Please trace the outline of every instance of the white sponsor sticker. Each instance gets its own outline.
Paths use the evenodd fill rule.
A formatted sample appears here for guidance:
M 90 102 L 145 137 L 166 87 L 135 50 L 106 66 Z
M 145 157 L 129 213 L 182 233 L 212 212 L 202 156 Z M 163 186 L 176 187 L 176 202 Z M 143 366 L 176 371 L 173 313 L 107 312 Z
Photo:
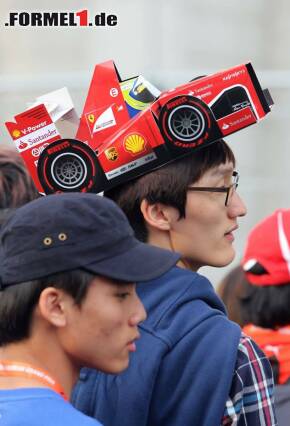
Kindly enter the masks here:
M 54 123 L 52 123 L 48 125 L 31 133 L 25 134 L 27 135 L 22 136 L 16 140 L 15 141 L 18 151 L 21 152 L 25 151 L 29 149 L 33 146 L 38 146 L 36 145 L 42 144 L 59 135 Z
M 39 157 L 43 150 L 50 144 L 46 143 L 42 144 L 44 145 L 38 146 L 37 146 L 31 150 L 31 152 L 32 156 L 37 157 Z
M 113 107 L 109 107 L 98 117 L 96 121 L 93 129 L 93 133 L 95 133 L 107 128 L 111 127 L 116 125 L 116 122 L 112 108 Z
M 118 92 L 119 93 L 117 88 L 111 88 L 110 91 L 110 96 L 112 97 L 116 97 L 118 96 Z
M 105 173 L 107 179 L 110 180 L 120 175 L 130 171 L 154 160 L 158 157 L 156 155 L 153 151 L 152 153 L 148 154 L 145 156 L 141 157 L 122 166 Z

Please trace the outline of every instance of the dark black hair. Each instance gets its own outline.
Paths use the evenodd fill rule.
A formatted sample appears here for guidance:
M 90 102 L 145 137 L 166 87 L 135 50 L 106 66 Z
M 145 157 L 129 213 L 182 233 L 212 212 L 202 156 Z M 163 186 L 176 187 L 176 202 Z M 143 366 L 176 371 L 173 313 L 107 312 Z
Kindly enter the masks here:
M 51 275 L 41 279 L 13 285 L 6 288 L 0 292 L 0 346 L 20 341 L 30 336 L 32 318 L 34 309 L 39 299 L 41 292 L 46 288 L 51 286 L 62 290 L 71 295 L 77 305 L 81 305 L 83 300 L 86 295 L 89 285 L 96 276 L 84 270 L 77 269 L 75 270 Z
M 1 147 L 0 152 L 0 209 L 6 209 L 19 207 L 26 203 L 35 199 L 40 196 L 36 188 L 25 164 L 20 154 L 14 149 L 6 147 Z
M 257 326 L 274 329 L 280 327 L 285 326 L 290 324 L 290 282 L 281 285 L 259 286 L 251 285 L 247 280 L 245 275 L 243 283 L 243 292 L 240 298 L 241 316 L 246 323 L 251 323 Z
M 285 284 L 266 286 L 259 286 L 253 285 L 248 281 L 244 270 L 241 265 L 238 265 L 227 274 L 220 284 L 217 291 L 227 308 L 230 319 L 237 322 L 242 326 L 249 324 L 253 324 L 260 327 L 273 329 L 290 324 L 290 282 Z
M 229 161 L 235 165 L 235 158 L 233 153 L 226 143 L 222 139 L 190 155 L 188 155 L 132 181 L 116 187 L 104 193 L 104 195 L 116 202 L 122 208 L 135 232 L 136 237 L 141 241 L 146 242 L 148 238 L 148 232 L 146 226 L 140 207 L 142 200 L 145 199 L 151 204 L 159 202 L 169 206 L 175 207 L 179 212 L 180 218 L 185 217 L 185 208 L 187 193 L 187 187 L 191 184 L 199 180 L 205 172 L 214 167 Z

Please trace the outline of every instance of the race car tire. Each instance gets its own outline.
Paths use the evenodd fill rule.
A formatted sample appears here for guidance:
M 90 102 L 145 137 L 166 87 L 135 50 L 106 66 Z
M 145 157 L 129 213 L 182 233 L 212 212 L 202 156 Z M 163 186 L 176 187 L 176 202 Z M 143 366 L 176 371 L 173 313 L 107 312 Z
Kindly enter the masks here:
M 94 192 L 94 187 L 98 176 L 102 173 L 99 169 L 96 155 L 90 147 L 84 143 L 74 139 L 62 139 L 50 144 L 41 154 L 39 158 L 37 167 L 38 171 L 38 176 L 45 193 L 49 194 L 57 192 Z
M 173 145 L 178 148 L 192 148 L 204 142 L 210 130 L 212 122 L 210 114 L 206 105 L 198 99 L 193 96 L 185 95 L 175 97 L 166 103 L 161 109 L 159 119 L 159 125 L 163 137 L 168 143 Z

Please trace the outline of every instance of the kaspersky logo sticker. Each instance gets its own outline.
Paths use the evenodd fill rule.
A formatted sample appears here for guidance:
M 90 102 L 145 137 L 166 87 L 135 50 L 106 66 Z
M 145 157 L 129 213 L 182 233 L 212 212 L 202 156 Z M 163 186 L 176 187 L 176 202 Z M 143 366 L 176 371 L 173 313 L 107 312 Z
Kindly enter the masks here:
M 112 107 L 109 107 L 104 111 L 100 114 L 99 110 L 96 110 L 86 114 L 87 123 L 91 134 L 92 135 L 95 133 L 111 127 L 116 125 L 116 121 Z
M 144 151 L 145 151 L 145 147 L 146 143 L 144 137 L 139 134 L 132 134 L 125 138 L 124 143 L 124 149 L 133 155 L 136 155 Z
M 83 27 L 112 27 L 117 25 L 118 21 L 117 15 L 113 14 L 108 14 L 105 12 L 100 12 L 90 17 L 89 10 L 85 9 L 80 11 L 70 11 L 66 12 L 50 11 L 16 11 L 10 12 L 5 23 L 5 27 Z

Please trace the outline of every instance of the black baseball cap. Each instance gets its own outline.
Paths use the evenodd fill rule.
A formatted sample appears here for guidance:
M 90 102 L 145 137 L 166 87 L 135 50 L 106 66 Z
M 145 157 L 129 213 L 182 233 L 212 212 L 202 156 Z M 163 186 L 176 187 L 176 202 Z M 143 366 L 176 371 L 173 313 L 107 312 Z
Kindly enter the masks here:
M 117 280 L 131 282 L 147 281 L 160 276 L 174 266 L 180 257 L 179 254 L 142 243 L 135 238 L 134 233 L 125 215 L 115 203 L 105 197 L 93 194 L 79 193 L 66 193 L 49 195 L 35 200 L 19 208 L 15 212 L 1 228 L 0 239 L 0 280 L 2 289 L 11 285 L 42 278 L 50 275 L 80 268 L 88 271 L 94 274 Z

